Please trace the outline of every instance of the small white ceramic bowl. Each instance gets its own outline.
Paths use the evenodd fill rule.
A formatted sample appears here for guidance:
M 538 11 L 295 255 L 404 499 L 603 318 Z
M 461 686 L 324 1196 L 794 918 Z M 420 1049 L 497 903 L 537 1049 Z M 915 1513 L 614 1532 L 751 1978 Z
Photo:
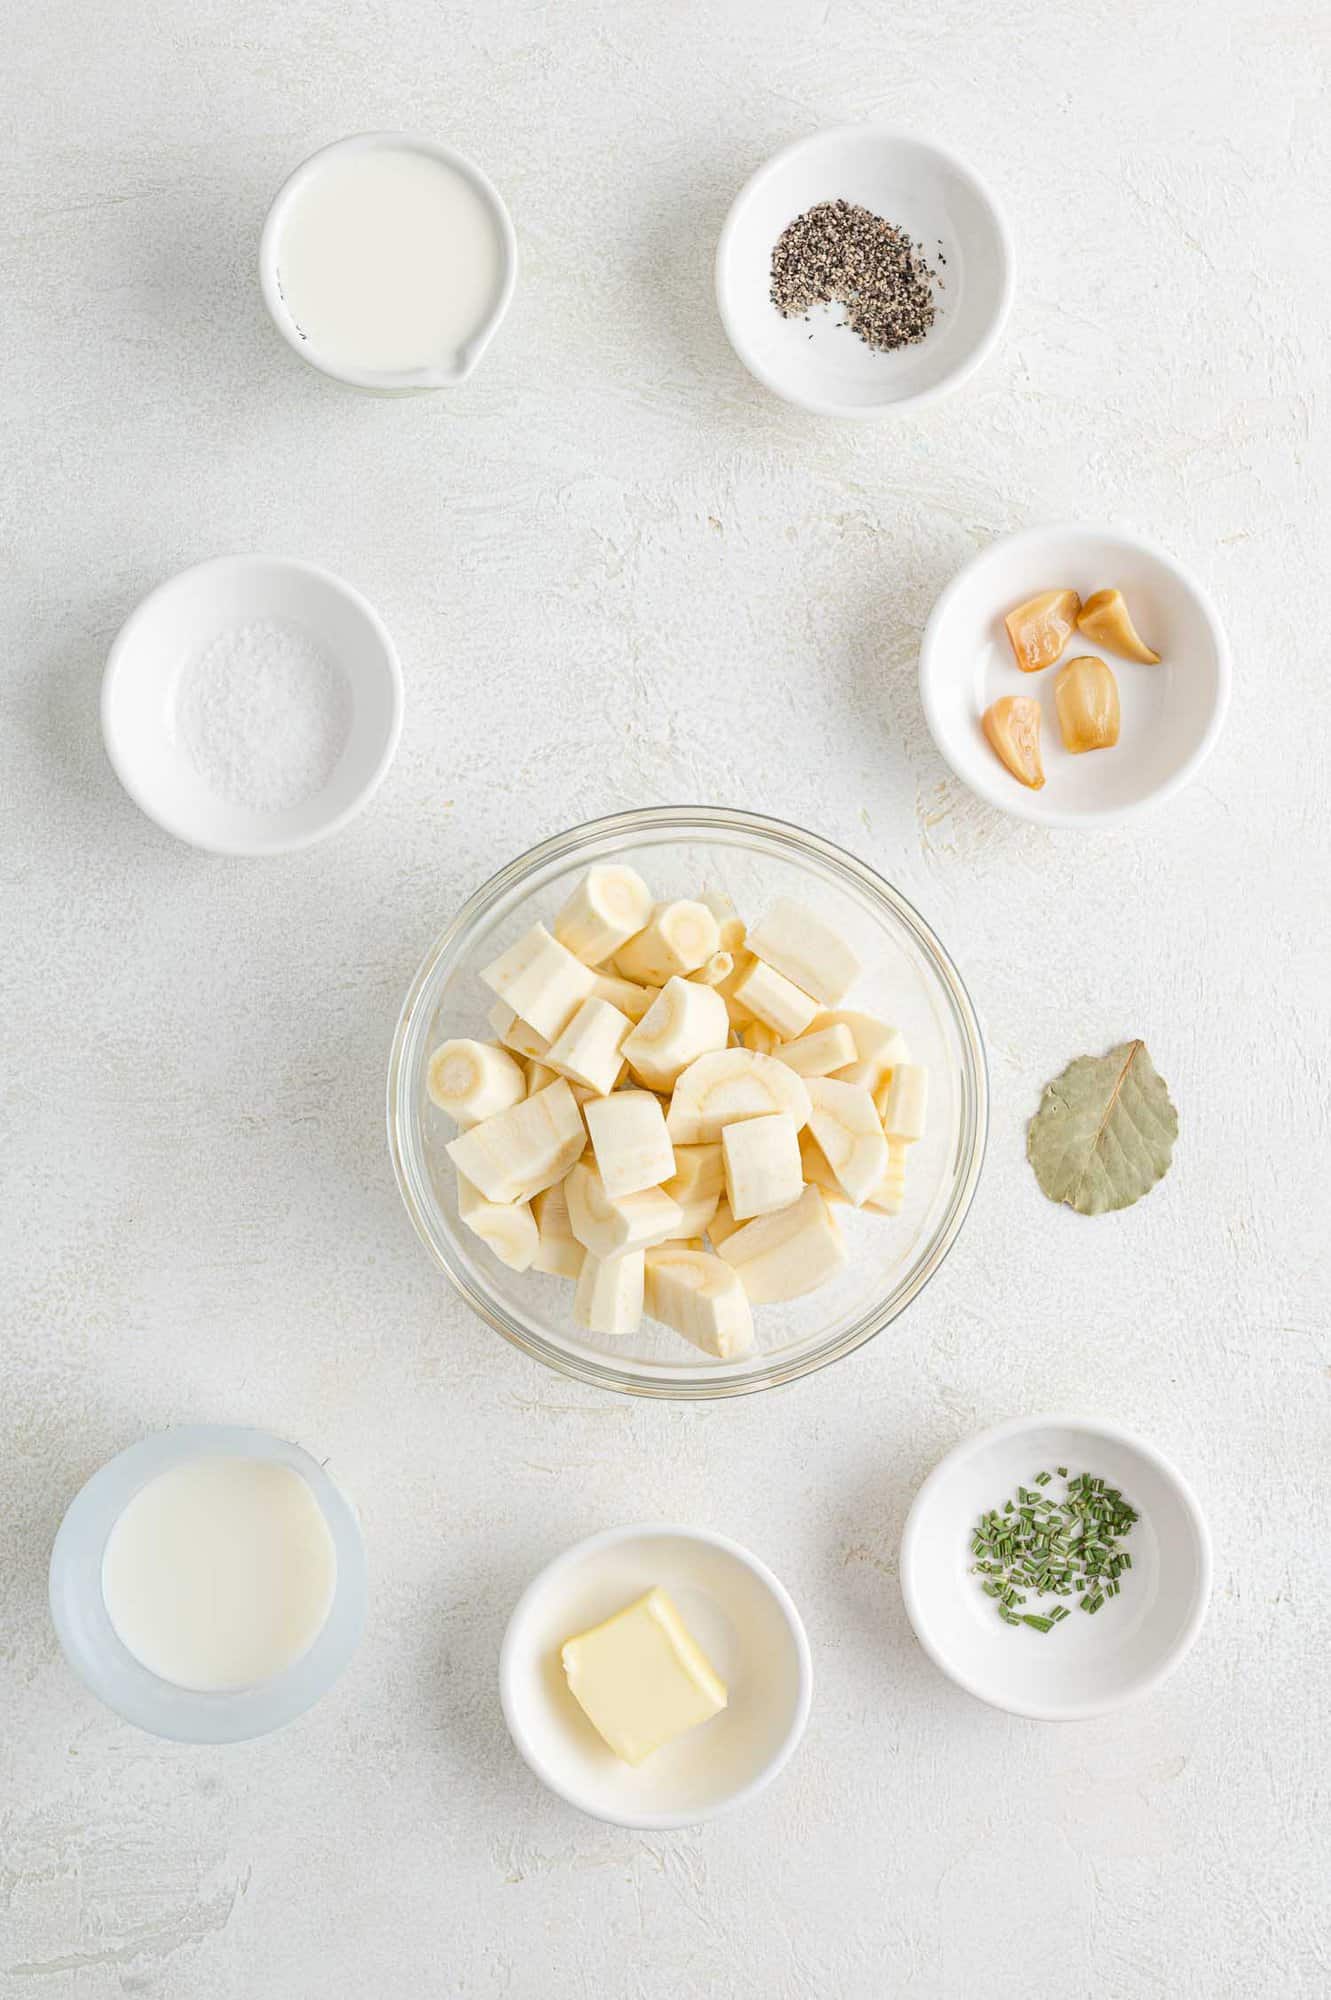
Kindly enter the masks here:
M 805 1729 L 811 1701 L 812 1671 L 807 1636 L 791 1597 L 761 1560 L 722 1535 L 676 1526 L 643 1525 L 604 1532 L 574 1546 L 539 1574 L 520 1599 L 507 1626 L 500 1657 L 500 1690 L 504 1716 L 514 1744 L 535 1775 L 566 1802 L 595 1818 L 630 1827 L 661 1830 L 696 1824 L 739 1806 L 772 1780 L 791 1757 Z M 563 1643 L 623 1608 L 656 1585 L 665 1589 L 729 1690 L 727 1710 L 633 1768 L 615 1758 L 568 1690 L 560 1656 Z
M 224 557 L 179 573 L 149 594 L 133 611 L 111 646 L 102 684 L 101 719 L 107 753 L 117 776 L 133 801 L 166 832 L 212 853 L 252 856 L 289 852 L 325 839 L 349 823 L 371 799 L 392 764 L 401 731 L 404 696 L 401 670 L 391 637 L 368 601 L 345 581 L 308 563 L 263 557 Z M 267 621 L 293 629 L 312 642 L 344 675 L 352 707 L 345 746 L 326 783 L 315 793 L 280 811 L 259 811 L 209 790 L 175 736 L 172 715 L 178 674 L 227 629 Z
M 782 150 L 754 174 L 737 195 L 720 234 L 715 267 L 717 302 L 726 332 L 738 357 L 760 382 L 787 401 L 817 414 L 864 419 L 931 400 L 958 386 L 985 360 L 1000 336 L 1014 289 L 1010 235 L 992 196 L 969 167 L 933 143 L 866 123 L 822 132 Z M 816 307 L 809 321 L 783 318 L 771 301 L 771 254 L 786 225 L 818 202 L 844 198 L 907 230 L 942 278 L 935 324 L 923 342 L 891 353 L 875 352 L 840 322 L 844 315 L 837 307 Z
M 1063 1417 L 1034 1417 L 1003 1423 L 957 1446 L 925 1478 L 908 1515 L 901 1546 L 900 1575 L 907 1613 L 924 1650 L 943 1672 L 979 1699 L 1018 1715 L 1052 1721 L 1083 1719 L 1110 1711 L 1155 1689 L 1186 1655 L 1204 1622 L 1211 1582 L 1211 1539 L 1198 1503 L 1186 1481 L 1155 1448 L 1109 1422 Z M 1079 1610 L 1076 1599 L 1027 1599 L 1022 1611 L 1044 1611 L 1061 1600 L 1071 1615 L 1048 1633 L 1003 1623 L 971 1570 L 970 1533 L 981 1514 L 1015 1496 L 1018 1484 L 1029 1487 L 1042 1469 L 1054 1474 L 1060 1464 L 1073 1476 L 1088 1471 L 1118 1488 L 1141 1517 L 1123 1543 L 1133 1559 L 1118 1594 L 1093 1615 Z M 1049 1491 L 1061 1498 L 1064 1483 L 1055 1477 Z
M 963 568 L 939 596 L 921 642 L 919 675 L 922 703 L 937 749 L 959 778 L 983 799 L 1016 817 L 1047 826 L 1102 826 L 1118 823 L 1166 800 L 1194 776 L 1216 743 L 1228 708 L 1231 674 L 1228 644 L 1218 614 L 1202 586 L 1164 551 L 1134 536 L 1111 530 L 1056 525 L 1022 531 L 992 543 Z M 1057 666 L 1031 675 L 1018 668 L 1002 621 L 1008 612 L 1043 589 L 1073 588 L 1082 596 L 1110 586 L 1121 589 L 1142 639 L 1162 656 L 1159 665 L 1147 666 L 1118 657 L 1075 631 L 1059 664 L 1085 653 L 1107 660 L 1118 682 L 1121 710 L 1120 742 L 1110 750 L 1071 755 L 1062 745 L 1053 692 Z M 981 716 L 990 704 L 1006 694 L 1032 696 L 1041 702 L 1045 787 L 1032 792 L 1008 773 L 984 737 Z
M 260 282 L 263 299 L 279 332 L 302 359 L 333 380 L 376 395 L 407 395 L 457 386 L 472 373 L 505 317 L 515 289 L 518 260 L 516 236 L 509 211 L 491 180 L 470 160 L 447 145 L 416 136 L 392 132 L 375 132 L 351 136 L 322 148 L 299 165 L 279 189 L 266 220 L 260 244 Z M 500 252 L 500 279 L 490 314 L 456 356 L 442 358 L 437 367 L 392 371 L 358 369 L 328 356 L 292 318 L 283 292 L 281 275 L 282 231 L 295 199 L 329 164 L 352 153 L 386 149 L 419 153 L 450 167 L 470 184 L 491 215 Z
M 217 1744 L 249 1740 L 282 1727 L 321 1700 L 344 1671 L 359 1644 L 366 1616 L 367 1586 L 364 1548 L 355 1510 L 321 1465 L 297 1445 L 245 1426 L 183 1425 L 136 1442 L 99 1469 L 73 1499 L 56 1536 L 50 1563 L 49 1599 L 57 1637 L 71 1667 L 91 1691 L 126 1720 L 155 1735 L 180 1742 Z M 210 1456 L 239 1456 L 286 1465 L 306 1482 L 326 1521 L 336 1552 L 336 1587 L 327 1620 L 309 1647 L 285 1670 L 258 1685 L 219 1692 L 190 1689 L 161 1679 L 128 1650 L 114 1627 L 103 1595 L 102 1570 L 108 1537 L 130 1500 L 151 1480 L 177 1466 Z

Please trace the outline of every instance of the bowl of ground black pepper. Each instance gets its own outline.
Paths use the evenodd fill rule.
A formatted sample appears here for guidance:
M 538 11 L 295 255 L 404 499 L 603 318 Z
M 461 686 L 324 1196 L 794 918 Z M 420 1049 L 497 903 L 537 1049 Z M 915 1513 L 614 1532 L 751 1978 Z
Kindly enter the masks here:
M 1013 262 L 1008 230 L 992 197 L 972 170 L 933 143 L 863 124 L 822 133 L 788 147 L 752 175 L 733 203 L 719 239 L 715 275 L 719 311 L 731 345 L 752 376 L 783 399 L 817 414 L 856 418 L 879 416 L 930 400 L 958 386 L 982 363 L 999 338 L 1011 299 Z

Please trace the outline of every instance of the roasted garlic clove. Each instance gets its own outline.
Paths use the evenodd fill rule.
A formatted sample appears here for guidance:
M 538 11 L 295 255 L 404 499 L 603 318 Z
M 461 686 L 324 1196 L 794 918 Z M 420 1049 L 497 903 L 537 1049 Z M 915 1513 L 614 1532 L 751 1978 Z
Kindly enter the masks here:
M 1034 790 L 1042 788 L 1045 782 L 1040 749 L 1040 705 L 1034 698 L 1007 696 L 994 702 L 983 716 L 983 728 L 990 745 L 1004 765 L 1019 782 Z
M 1144 664 L 1158 664 L 1161 656 L 1143 642 L 1136 631 L 1122 594 L 1118 589 L 1106 589 L 1095 592 L 1084 602 L 1077 616 L 1078 627 L 1087 636 L 1122 656 Z
M 1081 607 L 1076 591 L 1063 589 L 1044 592 L 1018 606 L 1005 617 L 1005 624 L 1018 666 L 1025 672 L 1036 672 L 1053 665 L 1059 658 L 1076 624 Z
M 1120 723 L 1119 693 L 1114 673 L 1107 663 L 1093 656 L 1079 656 L 1065 663 L 1055 679 L 1055 697 L 1064 746 L 1072 754 L 1113 746 L 1118 742 Z

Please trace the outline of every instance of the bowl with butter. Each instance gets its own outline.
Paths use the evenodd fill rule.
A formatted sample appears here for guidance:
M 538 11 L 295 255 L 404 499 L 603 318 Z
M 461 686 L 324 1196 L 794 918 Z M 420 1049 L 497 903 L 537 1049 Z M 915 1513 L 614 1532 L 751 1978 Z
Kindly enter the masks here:
M 798 1611 L 784 1587 L 760 1559 L 724 1536 L 692 1528 L 650 1524 L 606 1531 L 574 1546 L 535 1577 L 511 1615 L 501 1652 L 499 1694 L 513 1744 L 536 1776 L 567 1803 L 595 1818 L 637 1828 L 663 1830 L 699 1823 L 743 1804 L 779 1773 L 801 1740 L 811 1704 L 812 1672 L 808 1642 Z

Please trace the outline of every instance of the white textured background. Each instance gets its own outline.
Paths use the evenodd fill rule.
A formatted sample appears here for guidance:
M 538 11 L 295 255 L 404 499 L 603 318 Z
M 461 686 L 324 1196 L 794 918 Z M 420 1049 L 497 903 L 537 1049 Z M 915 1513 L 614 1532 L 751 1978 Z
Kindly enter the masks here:
M 1314 0 L 1089 0 L 512 4 L 439 0 L 51 0 L 12 9 L 0 71 L 0 414 L 2 1281 L 0 1430 L 0 1990 L 7 2000 L 418 2000 L 422 1995 L 994 2000 L 1326 1994 L 1328 1847 L 1328 624 L 1329 26 Z M 990 1038 L 996 1125 L 974 1216 L 939 1281 L 875 1346 L 789 1392 L 703 1409 L 614 1402 L 541 1373 L 468 1317 L 432 1272 L 399 1207 L 381 1137 L 382 1077 L 398 1000 L 432 933 L 482 876 L 541 835 L 608 808 L 676 799 L 734 802 L 801 820 L 878 864 L 932 920 L 970 980 Z M 60 1661 L 43 1606 L 49 1540 L 83 1477 L 143 1431 L 183 1418 L 253 1420 L 326 1453 L 364 1511 L 374 1576 L 373 1625 L 352 1671 L 321 1708 L 276 1739 L 219 1752 L 161 1745 L 102 1712 Z M 648 1513 L 721 1526 L 769 1557 L 805 1611 L 817 1659 L 816 1712 L 798 1762 L 750 1811 L 681 1837 L 637 1836 L 584 1822 L 541 1791 L 507 1745 L 493 1683 L 501 1625 L 527 1575 L 575 1536 Z M 1050 836 L 995 816 L 951 783 L 925 734 L 912 680 L 919 627 L 940 584 L 990 536 L 1029 521 L 1082 515 L 1146 530 L 1199 570 L 1231 624 L 1237 689 L 1228 735 L 1200 781 L 1160 817 L 1106 837 Z M 1217 1594 L 1195 1654 L 1148 1705 L 1086 1726 L 1047 1728 L 988 1712 L 935 1674 L 905 1626 L 894 1565 L 905 1506 L 932 1460 L 980 1424 L 1044 1405 L 1100 1410 L 1146 1432 L 1194 1478 L 1217 1538 Z M 142 592 L 185 563 L 248 548 L 316 558 L 365 588 L 398 637 L 409 685 L 399 762 L 370 814 L 327 849 L 271 864 L 208 861 L 163 838 L 121 795 L 101 755 L 94 700 L 107 642 Z M 864 115 L 950 140 L 992 178 L 1019 240 L 1018 301 L 1002 351 L 960 397 L 912 421 L 854 430 L 804 418 L 763 394 L 731 358 L 709 296 L 712 244 L 733 190 L 780 143 Z M 362 401 L 304 370 L 264 322 L 253 267 L 267 197 L 314 145 L 377 124 L 435 132 L 479 158 L 512 203 L 524 265 L 513 314 L 475 382 L 435 401 Z M 1182 1109 L 1172 1177 L 1133 1213 L 1088 1224 L 1043 1202 L 1023 1160 L 1023 1123 L 1066 1058 L 1144 1034 Z

